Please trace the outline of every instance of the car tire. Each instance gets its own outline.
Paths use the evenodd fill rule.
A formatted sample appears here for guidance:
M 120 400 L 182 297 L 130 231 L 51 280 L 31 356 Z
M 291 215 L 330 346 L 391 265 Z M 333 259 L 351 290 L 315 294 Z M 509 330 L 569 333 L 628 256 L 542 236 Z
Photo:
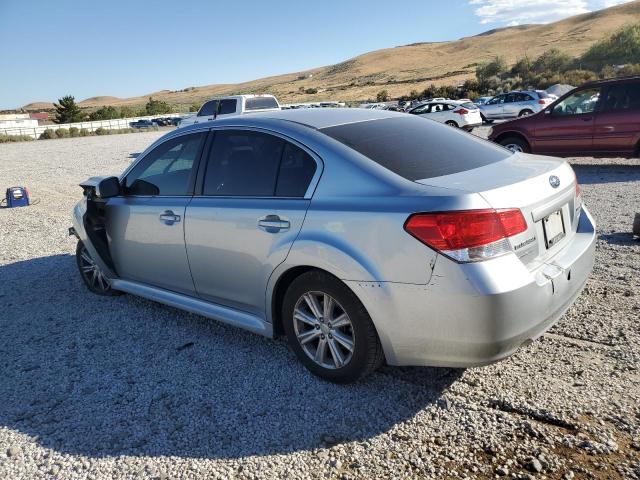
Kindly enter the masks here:
M 445 124 L 452 127 L 458 128 L 458 124 L 454 121 L 450 120 L 448 121 L 446 121 Z
M 520 112 L 518 116 L 519 118 L 521 117 L 525 117 L 530 115 L 534 113 L 532 110 L 526 109 Z
M 320 271 L 311 271 L 298 276 L 289 287 L 283 299 L 282 310 L 283 325 L 289 345 L 303 365 L 316 376 L 335 383 L 351 383 L 375 371 L 385 361 L 381 344 L 371 318 L 362 304 L 352 291 L 336 277 Z
M 81 278 L 88 289 L 93 293 L 104 296 L 113 296 L 120 295 L 124 293 L 111 288 L 111 284 L 108 278 L 106 278 L 87 250 L 82 241 L 78 241 L 76 249 L 76 261 Z
M 531 151 L 530 147 L 527 141 L 519 137 L 506 137 L 499 140 L 498 143 L 506 148 L 507 148 L 515 153 L 519 152 L 526 153 L 530 153 Z

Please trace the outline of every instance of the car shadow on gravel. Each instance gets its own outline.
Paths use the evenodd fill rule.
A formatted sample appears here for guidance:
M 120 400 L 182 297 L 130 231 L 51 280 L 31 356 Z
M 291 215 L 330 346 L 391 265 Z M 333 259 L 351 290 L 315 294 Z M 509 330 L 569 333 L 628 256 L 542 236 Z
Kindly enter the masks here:
M 231 458 L 282 453 L 371 438 L 431 406 L 447 407 L 442 393 L 463 374 L 461 370 L 429 368 L 385 368 L 355 385 L 339 386 L 316 379 L 303 368 L 282 340 L 271 340 L 132 296 L 102 297 L 90 294 L 81 283 L 72 255 L 54 255 L 0 266 L 0 332 L 0 400 L 0 426 L 25 434 L 44 447 L 71 454 L 98 457 L 128 455 Z
M 636 164 L 573 164 L 572 167 L 576 173 L 579 183 L 584 184 L 593 184 L 640 181 L 640 161 L 635 159 Z

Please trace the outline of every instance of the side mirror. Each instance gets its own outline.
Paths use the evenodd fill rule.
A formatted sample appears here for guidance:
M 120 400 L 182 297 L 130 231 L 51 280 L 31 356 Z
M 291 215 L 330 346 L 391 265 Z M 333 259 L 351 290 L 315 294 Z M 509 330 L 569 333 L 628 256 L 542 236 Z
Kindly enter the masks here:
M 96 197 L 104 199 L 114 197 L 120 194 L 120 184 L 118 178 L 114 176 L 108 177 L 101 180 L 96 187 Z

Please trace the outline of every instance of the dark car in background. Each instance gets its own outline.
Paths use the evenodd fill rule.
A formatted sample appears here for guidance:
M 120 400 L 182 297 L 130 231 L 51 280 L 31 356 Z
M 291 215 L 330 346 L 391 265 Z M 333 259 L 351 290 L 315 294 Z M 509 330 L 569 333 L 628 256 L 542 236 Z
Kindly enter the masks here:
M 640 149 L 640 76 L 629 77 L 596 81 L 587 83 L 569 92 L 537 114 L 494 126 L 489 135 L 489 139 L 514 151 L 521 152 L 565 156 L 577 155 L 594 156 L 637 156 Z
M 150 128 L 156 125 L 155 124 L 155 123 L 150 120 L 142 119 L 128 123 L 131 128 Z

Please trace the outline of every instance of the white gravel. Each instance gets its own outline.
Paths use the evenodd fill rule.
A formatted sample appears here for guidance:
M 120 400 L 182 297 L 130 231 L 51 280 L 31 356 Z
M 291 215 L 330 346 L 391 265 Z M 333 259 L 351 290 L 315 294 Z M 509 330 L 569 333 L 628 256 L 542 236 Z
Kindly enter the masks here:
M 585 292 L 551 332 L 507 360 L 493 366 L 466 370 L 386 367 L 357 385 L 339 386 L 322 382 L 307 373 L 281 339 L 274 341 L 128 295 L 108 299 L 90 294 L 81 283 L 74 261 L 75 240 L 67 236 L 71 208 L 82 192 L 77 184 L 88 176 L 121 172 L 131 160 L 128 154 L 141 151 L 160 134 L 156 132 L 0 145 L 0 188 L 24 184 L 40 203 L 28 208 L 0 209 L 0 479 L 223 478 L 465 478 L 640 478 L 640 243 L 630 236 L 633 214 L 640 209 L 640 164 L 638 160 L 572 160 L 583 187 L 584 197 L 598 223 L 597 264 Z

